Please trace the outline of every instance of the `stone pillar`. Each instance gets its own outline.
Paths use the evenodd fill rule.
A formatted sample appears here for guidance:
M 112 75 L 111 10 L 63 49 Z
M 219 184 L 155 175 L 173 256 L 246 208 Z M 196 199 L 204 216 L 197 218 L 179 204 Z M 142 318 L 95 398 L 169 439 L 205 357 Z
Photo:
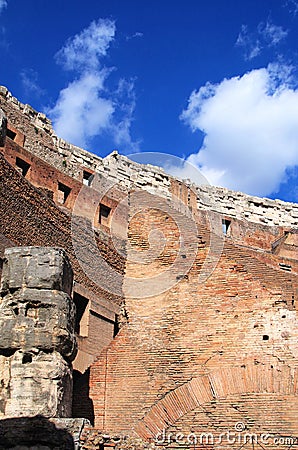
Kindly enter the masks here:
M 70 296 L 72 288 L 72 270 L 67 257 L 62 249 L 31 247 L 18 247 L 5 249 L 0 296 L 0 417 L 17 417 L 41 415 L 45 417 L 71 417 L 72 391 L 72 361 L 76 354 L 76 343 L 74 331 L 75 307 Z
M 5 115 L 4 114 L 4 113 L 1 108 L 0 111 L 0 147 L 4 147 L 5 143 L 6 134 L 7 130 L 7 120 Z

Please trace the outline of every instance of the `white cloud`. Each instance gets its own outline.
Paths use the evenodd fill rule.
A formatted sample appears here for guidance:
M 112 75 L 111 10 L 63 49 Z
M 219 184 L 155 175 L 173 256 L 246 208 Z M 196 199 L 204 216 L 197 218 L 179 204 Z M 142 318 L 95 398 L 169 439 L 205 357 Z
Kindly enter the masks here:
M 7 6 L 7 0 L 0 0 L 0 12 L 1 14 L 2 10 L 6 8 Z
M 182 113 L 181 118 L 193 131 L 200 130 L 205 133 L 203 144 L 199 152 L 189 156 L 186 160 L 199 168 L 212 184 L 223 186 L 255 195 L 268 195 L 277 191 L 281 183 L 285 180 L 288 169 L 298 165 L 298 91 L 292 88 L 290 84 L 290 68 L 276 64 L 260 69 L 251 71 L 242 76 L 226 79 L 216 85 L 208 83 L 197 91 L 192 92 L 186 110 Z
M 143 37 L 143 33 L 141 32 L 135 32 L 134 34 L 126 37 L 127 42 L 128 41 L 132 39 L 139 38 Z
M 6 49 L 4 50 L 8 50 L 9 46 L 8 42 L 6 40 L 6 30 L 4 26 L 2 24 L 0 27 L 0 47 Z M 7 6 L 8 5 L 7 0 L 0 0 L 0 15 L 2 12 Z
M 115 93 L 115 104 L 117 105 L 117 109 L 120 114 L 120 119 L 111 124 L 111 131 L 114 137 L 114 141 L 117 146 L 121 145 L 123 143 L 129 143 L 129 148 L 130 152 L 134 153 L 139 151 L 139 146 L 140 142 L 133 142 L 131 135 L 131 125 L 133 121 L 133 115 L 135 110 L 136 102 L 134 87 L 134 81 L 132 80 L 128 81 L 124 79 L 120 79 L 117 90 Z
M 285 0 L 284 4 L 282 5 L 287 8 L 288 8 L 290 14 L 296 16 L 298 12 L 298 1 L 296 0 Z
M 34 94 L 32 95 L 40 96 L 44 93 L 43 89 L 39 86 L 38 81 L 38 74 L 32 69 L 25 69 L 21 71 L 20 75 L 22 83 L 24 90 L 27 95 Z
M 259 39 L 254 36 L 248 32 L 248 29 L 246 25 L 242 25 L 241 30 L 239 34 L 236 42 L 236 46 L 241 47 L 243 48 L 244 52 L 244 56 L 246 60 L 250 60 L 258 56 L 261 51 L 261 45 Z
M 70 83 L 65 89 L 61 90 L 58 100 L 54 108 L 49 112 L 54 123 L 54 127 L 57 134 L 70 142 L 82 147 L 86 147 L 88 143 L 88 139 L 101 133 L 104 129 L 109 127 L 114 110 L 113 102 L 102 97 L 101 93 L 106 76 L 105 71 L 100 72 L 86 73 L 77 80 Z
M 100 65 L 100 58 L 106 55 L 108 49 L 115 35 L 116 27 L 113 21 L 106 19 L 105 20 L 101 19 L 96 22 L 92 22 L 89 27 L 85 29 L 80 33 L 74 36 L 74 38 L 68 40 L 66 44 L 56 55 L 57 61 L 66 69 L 70 70 L 85 71 L 89 69 L 97 69 Z
M 287 34 L 288 36 L 288 31 L 284 30 L 281 26 L 277 26 L 270 22 L 265 23 L 267 24 L 261 23 L 259 24 L 258 29 L 259 34 L 262 36 L 267 45 L 271 47 L 276 45 L 281 41 L 286 38 Z
M 241 29 L 236 42 L 236 46 L 241 47 L 244 52 L 244 56 L 246 60 L 251 60 L 256 57 L 266 48 L 272 48 L 277 46 L 281 41 L 287 37 L 288 31 L 283 29 L 281 26 L 274 25 L 271 21 L 267 21 L 266 23 L 262 22 L 260 23 L 255 31 L 249 32 L 247 25 L 242 25 Z
M 74 144 L 86 148 L 92 139 L 103 134 L 109 135 L 115 144 L 124 147 L 123 151 L 136 151 L 137 143 L 132 140 L 130 131 L 135 105 L 133 81 L 120 80 L 117 88 L 109 90 L 107 86 L 109 76 L 114 69 L 105 67 L 102 63 L 102 58 L 107 55 L 109 47 L 115 36 L 116 29 L 114 21 L 101 19 L 96 22 L 92 22 L 89 27 L 67 41 L 66 45 L 57 53 L 56 60 L 66 70 L 70 70 L 77 73 L 77 77 L 71 80 L 65 89 L 61 89 L 55 106 L 47 111 L 53 122 L 57 135 Z

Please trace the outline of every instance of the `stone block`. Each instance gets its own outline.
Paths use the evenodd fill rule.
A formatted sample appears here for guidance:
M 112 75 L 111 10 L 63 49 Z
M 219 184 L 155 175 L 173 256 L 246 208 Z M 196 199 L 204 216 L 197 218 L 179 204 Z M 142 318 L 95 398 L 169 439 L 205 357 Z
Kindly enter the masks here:
M 24 287 L 42 289 L 52 289 L 66 292 L 70 295 L 72 290 L 73 274 L 68 258 L 63 250 L 59 248 L 43 247 L 14 247 L 5 250 L 4 259 L 1 290 L 4 291 L 20 289 Z
M 73 360 L 77 350 L 74 332 L 75 306 L 69 295 L 63 292 L 47 290 L 31 289 L 26 288 L 17 291 L 12 294 L 10 292 L 2 298 L 0 306 L 0 350 L 17 349 L 21 348 L 26 351 L 35 348 L 47 351 L 59 351 L 63 356 L 69 360 Z
M 4 86 L 0 86 L 0 95 L 1 95 L 5 97 L 6 97 L 8 93 L 8 89 Z
M 29 352 L 19 350 L 9 357 L 0 356 L 0 382 L 2 386 L 6 386 L 6 389 L 1 389 L 0 417 L 29 417 L 40 415 L 47 417 L 71 417 L 72 393 L 72 374 L 70 366 L 58 352 L 48 353 L 36 350 Z

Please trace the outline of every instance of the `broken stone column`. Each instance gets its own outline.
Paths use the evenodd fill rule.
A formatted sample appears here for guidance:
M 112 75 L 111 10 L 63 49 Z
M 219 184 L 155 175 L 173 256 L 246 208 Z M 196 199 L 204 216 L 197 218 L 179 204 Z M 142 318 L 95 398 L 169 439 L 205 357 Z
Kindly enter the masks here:
M 74 331 L 75 307 L 70 296 L 72 287 L 72 269 L 63 249 L 31 247 L 18 247 L 5 249 L 0 296 L 0 417 L 17 417 L 41 415 L 45 417 L 70 417 L 72 400 L 72 361 L 77 353 Z
M 4 147 L 5 143 L 6 136 L 7 130 L 7 120 L 5 115 L 1 108 L 0 111 L 0 147 Z

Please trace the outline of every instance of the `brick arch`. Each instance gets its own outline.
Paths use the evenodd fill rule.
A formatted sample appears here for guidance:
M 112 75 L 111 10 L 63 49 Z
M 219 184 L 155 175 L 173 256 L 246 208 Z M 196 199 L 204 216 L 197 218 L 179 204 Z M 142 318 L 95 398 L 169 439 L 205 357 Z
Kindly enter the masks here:
M 176 389 L 168 393 L 159 401 L 155 404 L 138 424 L 135 431 L 143 440 L 152 439 L 158 433 L 171 426 L 182 417 L 200 406 L 215 400 L 222 400 L 226 398 L 230 395 L 274 393 L 278 395 L 298 395 L 298 370 L 285 366 L 275 368 L 269 365 L 255 364 L 250 364 L 239 367 L 230 367 L 217 370 L 207 375 L 193 378 Z

